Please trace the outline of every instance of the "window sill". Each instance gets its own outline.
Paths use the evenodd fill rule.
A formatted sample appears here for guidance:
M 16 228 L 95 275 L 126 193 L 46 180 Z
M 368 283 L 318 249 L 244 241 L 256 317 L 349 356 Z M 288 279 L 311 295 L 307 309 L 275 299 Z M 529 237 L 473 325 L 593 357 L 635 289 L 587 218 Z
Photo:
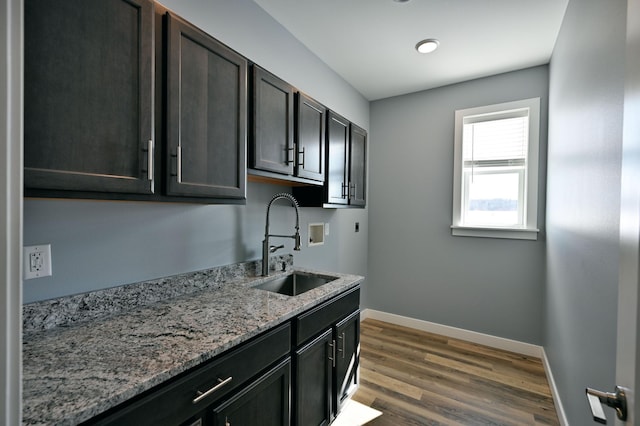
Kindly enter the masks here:
M 469 226 L 451 226 L 453 236 L 479 237 L 486 238 L 516 239 L 531 240 L 537 240 L 539 229 L 511 228 L 467 227 Z

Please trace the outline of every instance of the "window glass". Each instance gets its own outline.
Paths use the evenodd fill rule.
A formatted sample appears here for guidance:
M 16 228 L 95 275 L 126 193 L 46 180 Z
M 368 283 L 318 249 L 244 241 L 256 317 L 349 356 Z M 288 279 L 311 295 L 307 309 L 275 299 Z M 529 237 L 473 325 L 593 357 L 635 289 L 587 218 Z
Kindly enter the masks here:
M 467 186 L 467 195 L 465 199 L 464 224 L 483 226 L 523 226 L 523 218 L 520 197 L 523 175 L 521 171 L 513 171 L 503 171 L 474 173 L 470 171 L 466 173 L 465 178 Z

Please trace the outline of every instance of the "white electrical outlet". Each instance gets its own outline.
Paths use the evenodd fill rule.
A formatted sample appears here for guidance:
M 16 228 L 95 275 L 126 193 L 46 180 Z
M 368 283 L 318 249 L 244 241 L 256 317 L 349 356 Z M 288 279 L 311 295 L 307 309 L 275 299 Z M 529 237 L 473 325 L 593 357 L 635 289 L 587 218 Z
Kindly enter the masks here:
M 51 258 L 51 244 L 43 244 L 45 245 L 28 246 L 24 248 L 23 256 L 24 258 L 24 279 L 30 279 L 43 277 L 52 275 Z

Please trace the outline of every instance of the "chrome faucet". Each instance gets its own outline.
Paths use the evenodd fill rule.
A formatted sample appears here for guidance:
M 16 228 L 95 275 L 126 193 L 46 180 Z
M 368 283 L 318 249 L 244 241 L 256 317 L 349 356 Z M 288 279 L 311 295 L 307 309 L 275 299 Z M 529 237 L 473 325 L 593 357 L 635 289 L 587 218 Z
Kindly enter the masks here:
M 299 251 L 300 247 L 299 220 L 299 206 L 297 201 L 291 194 L 285 193 L 278 193 L 272 197 L 268 205 L 266 215 L 265 238 L 262 243 L 262 276 L 268 276 L 269 272 L 269 253 L 273 253 L 280 248 L 284 247 L 283 245 L 277 246 L 269 246 L 269 237 L 290 238 L 295 240 L 294 250 Z M 271 205 L 278 199 L 288 199 L 295 209 L 296 216 L 295 235 L 278 235 L 269 233 L 269 218 Z

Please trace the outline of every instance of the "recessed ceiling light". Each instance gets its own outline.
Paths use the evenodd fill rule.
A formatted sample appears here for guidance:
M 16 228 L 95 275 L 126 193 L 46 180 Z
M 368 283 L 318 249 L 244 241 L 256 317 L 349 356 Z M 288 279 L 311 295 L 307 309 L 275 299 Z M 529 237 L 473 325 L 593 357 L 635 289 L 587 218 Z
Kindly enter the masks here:
M 411 0 L 394 0 L 395 2 L 402 3 L 406 3 L 410 1 Z
M 415 47 L 418 52 L 421 53 L 430 53 L 434 51 L 438 48 L 440 42 L 436 39 L 426 39 L 417 43 Z

